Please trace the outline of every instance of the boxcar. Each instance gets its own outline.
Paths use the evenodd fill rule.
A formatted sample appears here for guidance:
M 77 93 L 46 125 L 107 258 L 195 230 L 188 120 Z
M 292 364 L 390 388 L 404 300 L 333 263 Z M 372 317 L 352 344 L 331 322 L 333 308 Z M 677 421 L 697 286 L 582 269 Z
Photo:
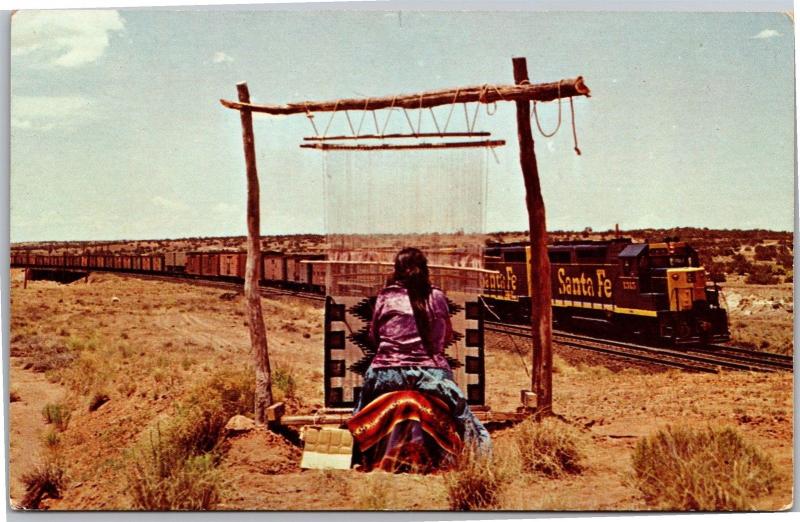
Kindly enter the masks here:
M 164 255 L 152 255 L 151 258 L 151 270 L 154 272 L 164 272 Z
M 286 255 L 286 282 L 293 286 L 310 289 L 313 283 L 313 263 L 305 263 L 302 261 L 325 260 L 325 254 L 309 253 L 294 253 Z
M 186 254 L 186 272 L 193 275 L 217 277 L 220 275 L 220 254 L 215 252 L 191 252 Z
M 224 252 L 219 254 L 219 262 L 220 266 L 219 271 L 219 275 L 222 277 L 240 279 L 244 279 L 246 264 L 246 260 L 247 254 L 243 252 Z
M 262 272 L 264 279 L 267 283 L 276 284 L 280 285 L 284 283 L 286 279 L 286 258 L 282 252 L 272 251 L 264 251 L 261 253 L 262 257 Z
M 187 254 L 183 252 L 171 252 L 163 255 L 163 265 L 162 270 L 174 272 L 183 272 L 187 271 Z

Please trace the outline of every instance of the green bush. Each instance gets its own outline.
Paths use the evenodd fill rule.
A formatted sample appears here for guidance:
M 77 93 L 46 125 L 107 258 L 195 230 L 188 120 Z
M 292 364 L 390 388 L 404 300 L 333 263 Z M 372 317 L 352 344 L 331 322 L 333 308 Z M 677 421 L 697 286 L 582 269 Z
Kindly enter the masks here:
M 53 404 L 52 403 L 45 405 L 41 413 L 48 424 L 53 424 L 59 431 L 63 431 L 67 429 L 71 416 L 71 412 L 66 405 L 59 403 Z
M 774 274 L 772 268 L 767 265 L 753 265 L 752 269 L 745 281 L 748 284 L 764 284 L 762 285 L 776 284 L 779 282 L 779 278 Z
M 641 440 L 634 450 L 632 461 L 633 469 L 632 481 L 644 495 L 647 502 L 663 510 L 736 511 L 757 509 L 756 502 L 760 497 L 771 492 L 778 480 L 776 468 L 769 457 L 744 439 L 736 429 L 730 427 L 697 429 L 685 427 L 669 427 Z

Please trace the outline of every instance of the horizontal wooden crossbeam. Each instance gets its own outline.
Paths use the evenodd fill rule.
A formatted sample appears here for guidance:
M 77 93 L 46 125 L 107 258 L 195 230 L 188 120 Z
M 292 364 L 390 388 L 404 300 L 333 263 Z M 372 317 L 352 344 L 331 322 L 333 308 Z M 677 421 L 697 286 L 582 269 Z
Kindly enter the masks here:
M 336 150 L 340 151 L 353 150 L 369 151 L 384 150 L 434 149 L 461 148 L 496 147 L 505 145 L 505 140 L 482 140 L 480 141 L 448 142 L 434 143 L 427 142 L 408 144 L 391 144 L 369 145 L 344 145 L 324 143 L 315 143 L 301 144 L 300 147 L 321 150 Z
M 585 85 L 582 76 L 570 79 L 564 79 L 557 82 L 534 84 L 504 85 L 485 85 L 421 92 L 421 93 L 361 99 L 344 99 L 329 101 L 310 101 L 280 105 L 264 105 L 220 99 L 221 104 L 227 108 L 278 115 L 352 110 L 359 111 L 392 108 L 418 109 L 458 103 L 478 102 L 487 104 L 502 101 L 546 101 L 577 96 L 590 96 L 590 89 Z
M 491 132 L 481 131 L 474 132 L 453 132 L 431 133 L 403 134 L 399 133 L 391 134 L 373 134 L 351 135 L 323 136 L 311 136 L 302 138 L 305 141 L 323 141 L 346 140 L 373 139 L 387 139 L 410 138 L 423 138 L 436 137 L 440 138 L 459 137 L 486 137 L 491 136 Z

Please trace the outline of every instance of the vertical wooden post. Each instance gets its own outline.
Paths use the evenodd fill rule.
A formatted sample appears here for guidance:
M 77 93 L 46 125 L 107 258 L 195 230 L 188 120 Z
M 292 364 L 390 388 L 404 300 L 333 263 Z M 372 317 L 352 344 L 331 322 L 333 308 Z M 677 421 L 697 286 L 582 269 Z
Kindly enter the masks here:
M 532 295 L 531 300 L 531 322 L 533 355 L 532 388 L 536 395 L 538 415 L 548 415 L 552 410 L 552 322 L 550 264 L 547 251 L 547 238 L 545 212 L 530 122 L 530 105 L 527 100 L 516 101 L 518 134 L 521 166 L 526 190 L 526 201 L 528 213 L 531 248 L 530 265 Z M 515 84 L 529 83 L 526 59 L 522 56 L 512 59 Z
M 30 276 L 30 268 L 25 268 L 24 272 L 24 276 L 23 289 L 26 289 L 27 287 L 28 280 Z
M 267 409 L 272 403 L 271 375 L 266 334 L 261 305 L 259 286 L 259 266 L 261 255 L 260 232 L 260 191 L 257 171 L 251 110 L 240 109 L 247 180 L 247 254 L 244 291 L 246 299 L 248 323 L 255 370 L 255 422 L 262 425 L 267 424 Z M 246 82 L 237 84 L 239 102 L 250 103 L 249 91 Z

